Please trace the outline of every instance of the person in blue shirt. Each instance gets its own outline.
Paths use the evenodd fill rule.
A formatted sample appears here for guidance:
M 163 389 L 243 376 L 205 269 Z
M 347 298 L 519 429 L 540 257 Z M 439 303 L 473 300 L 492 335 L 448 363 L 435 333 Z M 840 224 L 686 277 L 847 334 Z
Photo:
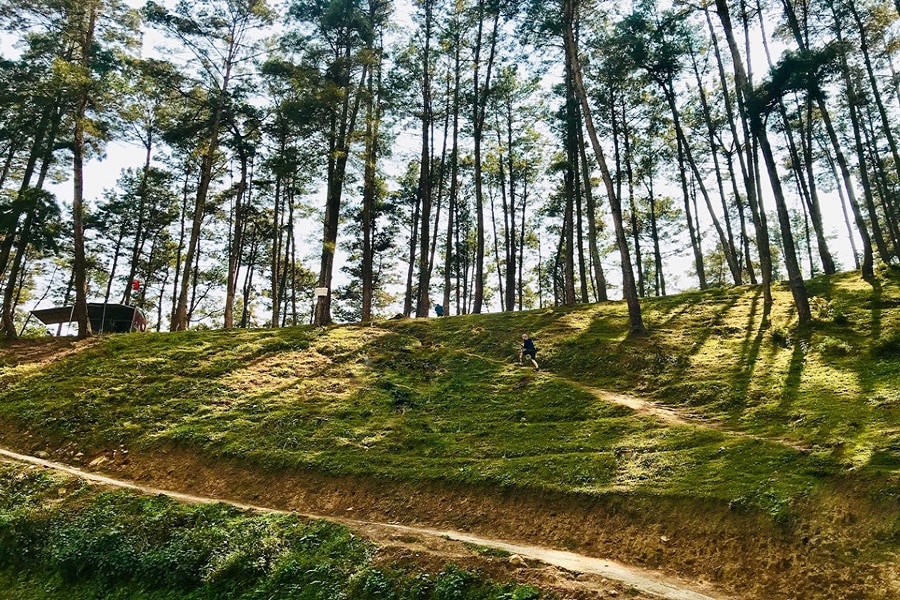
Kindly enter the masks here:
M 442 305 L 440 304 L 436 304 L 434 308 L 437 317 L 442 317 L 444 314 L 444 309 Z
M 522 334 L 522 342 L 519 359 L 520 365 L 522 365 L 524 356 L 528 355 L 531 362 L 534 367 L 535 371 L 539 371 L 539 366 L 536 360 L 536 351 L 537 351 L 532 339 L 526 334 Z

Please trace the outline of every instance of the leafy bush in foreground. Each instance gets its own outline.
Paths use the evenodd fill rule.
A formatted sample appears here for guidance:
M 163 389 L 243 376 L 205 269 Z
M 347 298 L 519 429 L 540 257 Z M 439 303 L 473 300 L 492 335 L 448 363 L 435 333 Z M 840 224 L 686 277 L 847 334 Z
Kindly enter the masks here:
M 223 504 L 188 506 L 163 496 L 147 497 L 124 491 L 102 492 L 73 479 L 21 467 L 0 465 L 0 566 L 0 581 L 15 577 L 16 586 L 34 590 L 34 598 L 64 594 L 69 587 L 75 594 L 68 597 L 277 598 L 336 600 L 341 598 L 403 600 L 497 599 L 524 600 L 540 597 L 531 587 L 502 586 L 451 566 L 436 576 L 375 567 L 370 560 L 375 548 L 342 526 L 324 521 L 307 521 L 293 515 L 276 514 L 260 515 L 247 513 Z M 23 572 L 35 574 L 33 581 L 22 577 Z M 29 597 L 20 590 L 17 597 Z

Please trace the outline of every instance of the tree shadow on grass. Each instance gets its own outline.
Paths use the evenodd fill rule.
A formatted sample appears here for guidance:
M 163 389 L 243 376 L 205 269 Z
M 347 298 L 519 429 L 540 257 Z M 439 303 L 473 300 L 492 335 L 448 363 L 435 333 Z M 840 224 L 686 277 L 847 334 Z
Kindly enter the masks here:
M 726 315 L 732 310 L 739 300 L 739 296 L 731 296 L 721 307 L 713 312 L 710 320 L 705 322 L 700 335 L 696 337 L 695 341 L 691 346 L 687 353 L 688 356 L 696 355 L 702 348 L 706 342 L 716 329 L 721 326 Z
M 796 334 L 792 340 L 792 353 L 783 388 L 779 405 L 782 415 L 786 415 L 797 398 L 803 373 L 807 353 L 810 347 L 813 331 L 811 326 L 798 327 Z
M 745 336 L 741 346 L 738 372 L 734 378 L 736 385 L 734 400 L 735 404 L 734 408 L 740 415 L 746 408 L 748 403 L 747 398 L 756 367 L 764 336 L 765 330 L 764 326 L 768 315 L 763 314 L 758 327 L 754 328 L 754 324 L 759 307 L 762 290 L 758 289 L 752 299 Z

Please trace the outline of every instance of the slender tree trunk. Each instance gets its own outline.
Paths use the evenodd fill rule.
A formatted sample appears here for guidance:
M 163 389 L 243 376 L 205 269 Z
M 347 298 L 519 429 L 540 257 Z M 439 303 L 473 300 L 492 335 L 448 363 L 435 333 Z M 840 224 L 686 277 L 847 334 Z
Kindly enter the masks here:
M 852 250 L 855 267 L 857 270 L 861 270 L 860 255 L 854 237 L 854 233 L 847 207 L 848 203 L 844 186 L 835 161 L 831 154 L 828 146 L 819 139 L 820 149 L 831 171 L 840 200 L 843 215 L 848 234 L 848 239 Z
M 812 156 L 811 151 L 807 151 L 806 138 L 803 132 L 812 130 L 811 107 L 808 98 L 807 103 L 809 114 L 808 127 L 804 129 L 802 118 L 800 120 L 801 142 L 800 147 L 804 150 L 801 158 L 791 124 L 783 98 L 778 98 L 778 109 L 784 125 L 784 131 L 791 157 L 791 162 L 800 189 L 800 193 L 805 205 L 804 210 L 812 222 L 816 235 L 818 249 L 823 270 L 827 274 L 833 274 L 835 270 L 835 265 L 826 241 L 817 191 L 813 174 Z M 756 0 L 757 14 L 769 68 L 774 67 L 768 46 L 766 29 L 759 0 Z M 807 48 L 807 42 L 800 36 L 800 48 Z M 811 273 L 814 268 L 812 260 L 810 262 Z M 809 244 L 809 250 L 813 249 Z
M 419 184 L 418 188 L 419 202 L 421 206 L 421 229 L 419 259 L 417 317 L 427 317 L 430 309 L 430 276 L 429 251 L 431 218 L 432 190 L 430 133 L 433 121 L 432 107 L 430 54 L 432 29 L 432 0 L 424 0 L 425 20 L 423 59 L 422 102 L 422 134 Z
M 655 276 L 655 292 L 657 296 L 664 296 L 666 295 L 660 239 L 658 227 L 657 210 L 656 211 L 657 199 L 654 192 L 653 181 L 653 174 L 651 171 L 647 185 L 650 208 L 651 234 L 653 239 Z
M 484 226 L 484 201 L 482 164 L 482 142 L 487 98 L 490 88 L 491 72 L 495 55 L 499 18 L 499 12 L 494 12 L 490 48 L 483 89 L 479 78 L 483 25 L 486 4 L 485 0 L 478 0 L 478 26 L 474 59 L 475 63 L 473 78 L 473 126 L 476 214 L 476 253 L 474 269 L 474 292 L 472 313 L 481 314 L 484 300 L 484 257 L 485 251 Z
M 147 202 L 148 182 L 152 153 L 153 135 L 152 131 L 148 129 L 146 142 L 144 146 L 145 150 L 145 158 L 138 193 L 138 217 L 135 229 L 134 243 L 132 245 L 131 260 L 122 298 L 122 303 L 127 305 L 130 301 L 132 289 L 132 283 L 135 278 L 140 257 L 141 241 L 144 235 L 144 221 Z
M 242 288 L 242 303 L 241 318 L 239 323 L 239 327 L 244 328 L 249 328 L 250 322 L 250 312 L 251 294 L 253 283 L 253 277 L 257 267 L 257 261 L 260 243 L 257 227 L 255 225 L 251 227 L 249 246 L 250 250 L 246 267 L 246 272 Z
M 811 320 L 808 298 L 797 260 L 790 224 L 790 220 L 775 160 L 760 113 L 755 107 L 748 111 L 750 130 L 762 150 L 774 196 L 783 240 L 784 254 L 790 285 L 799 321 L 803 325 Z M 716 0 L 716 4 L 731 51 L 735 65 L 737 85 L 747 99 L 752 97 L 752 89 L 744 73 L 738 50 L 734 41 L 726 0 Z
M 736 117 L 724 65 L 718 43 L 718 36 L 713 25 L 709 10 L 704 12 L 716 61 L 726 116 L 733 142 L 732 149 L 727 155 L 729 172 L 732 183 L 735 202 L 737 206 L 741 230 L 741 244 L 744 255 L 744 261 L 751 284 L 757 285 L 757 280 L 750 249 L 750 240 L 746 225 L 746 217 L 734 165 L 734 156 L 737 155 L 741 174 L 748 196 L 748 206 L 750 203 L 750 189 L 753 184 L 752 171 L 746 165 L 744 155 L 741 149 L 741 138 L 738 132 Z M 751 214 L 754 209 L 751 205 Z
M 700 238 L 694 224 L 694 219 L 690 203 L 690 195 L 688 183 L 688 175 L 683 141 L 681 135 L 677 135 L 677 156 L 679 168 L 679 178 L 682 189 L 682 193 L 686 222 L 688 228 L 691 245 L 694 255 L 694 263 L 698 278 L 699 287 L 701 290 L 706 289 L 707 285 L 705 274 L 704 262 L 700 245 Z
M 88 89 L 83 89 L 79 98 L 74 119 L 73 148 L 73 225 L 74 259 L 73 264 L 76 296 L 73 316 L 78 324 L 78 337 L 84 339 L 92 334 L 87 305 L 87 260 L 85 251 L 84 198 L 83 192 L 84 178 L 83 166 L 85 141 L 85 124 L 87 108 L 90 101 Z M 90 72 L 95 29 L 99 8 L 97 0 L 87 0 L 88 4 L 85 8 L 87 21 L 81 42 L 81 65 L 87 77 Z
M 375 70 L 378 75 L 377 87 L 373 79 L 373 73 L 370 72 L 368 80 L 368 94 L 365 138 L 366 142 L 363 193 L 362 225 L 363 237 L 362 262 L 361 266 L 362 282 L 361 320 L 364 324 L 371 320 L 375 284 L 374 279 L 374 236 L 376 232 L 375 212 L 376 190 L 376 165 L 380 150 L 379 137 L 379 130 L 381 114 L 381 61 L 379 52 L 379 61 Z
M 460 37 L 458 27 L 454 27 L 454 67 L 453 74 L 454 80 L 452 110 L 452 146 L 450 154 L 450 186 L 448 194 L 448 220 L 446 236 L 446 244 L 444 260 L 444 282 L 443 303 L 445 314 L 450 315 L 451 273 L 453 269 L 453 259 L 455 252 L 454 236 L 456 235 L 456 216 L 458 201 L 459 155 L 458 150 L 460 95 L 461 74 Z M 459 297 L 458 273 L 455 298 L 457 314 L 460 314 Z
M 22 176 L 17 197 L 18 201 L 15 206 L 23 206 L 25 194 L 29 187 L 39 158 L 45 153 L 44 144 L 45 136 L 50 125 L 50 120 L 55 111 L 49 107 L 42 112 L 41 118 L 37 126 L 33 143 Z M 9 257 L 16 240 L 15 230 L 0 241 L 0 274 L 4 274 L 8 265 Z M 12 223 L 18 223 L 21 219 L 24 211 L 20 210 L 9 216 Z
M 588 230 L 588 244 L 596 290 L 596 301 L 608 301 L 605 276 L 599 254 L 597 227 L 596 204 L 591 183 L 591 166 L 588 161 L 584 142 L 583 130 L 580 126 L 576 130 L 583 184 L 587 208 Z M 580 107 L 576 107 L 578 111 L 578 119 L 580 124 L 581 118 Z
M 830 275 L 836 273 L 836 266 L 827 243 L 818 193 L 814 169 L 813 140 L 813 123 L 812 118 L 813 114 L 812 103 L 808 99 L 807 104 L 807 118 L 806 137 L 804 147 L 804 154 L 807 180 L 809 181 L 810 203 L 808 207 L 814 228 L 819 256 L 823 266 L 824 273 Z
M 507 167 L 509 183 L 509 204 L 504 203 L 504 214 L 506 246 L 506 299 L 506 311 L 515 311 L 517 284 L 517 262 L 518 254 L 516 228 L 516 185 L 517 179 L 515 162 L 513 106 L 512 98 L 508 98 L 505 105 L 506 111 L 506 140 L 508 149 L 507 154 Z
M 178 242 L 176 246 L 176 251 L 172 300 L 172 304 L 170 312 L 170 327 L 175 320 L 177 312 L 178 297 L 180 286 L 180 278 L 181 272 L 178 267 L 182 262 L 182 251 L 184 247 L 186 234 L 186 221 L 188 213 L 188 189 L 190 173 L 189 164 L 187 159 L 184 166 L 184 182 L 182 190 L 182 199 L 179 218 L 179 231 Z
M 623 295 L 628 307 L 630 325 L 632 333 L 639 333 L 645 331 L 625 231 L 623 226 L 620 200 L 615 194 L 613 184 L 593 122 L 587 95 L 581 76 L 577 47 L 574 36 L 574 26 L 577 0 L 564 0 L 564 24 L 563 31 L 567 62 L 571 64 L 576 94 L 582 106 L 582 115 L 607 191 L 614 223 L 617 243 L 621 258 Z
M 840 143 L 827 106 L 824 95 L 819 87 L 813 87 L 811 93 L 817 104 L 820 117 L 825 126 L 828 137 L 835 154 L 835 159 L 840 169 L 841 176 L 860 236 L 863 242 L 863 259 L 861 267 L 862 276 L 867 279 L 874 277 L 873 266 L 872 244 L 865 223 L 862 218 L 849 166 Z M 788 24 L 797 43 L 801 49 L 807 49 L 807 42 L 802 32 L 792 4 L 789 0 L 782 0 Z M 841 31 L 838 27 L 837 32 L 838 42 L 842 41 Z M 840 27 L 836 13 L 833 13 L 836 24 Z M 845 65 L 844 69 L 845 79 L 848 71 Z M 846 65 L 845 58 L 841 62 Z M 848 94 L 851 92 L 848 86 Z
M 189 327 L 188 308 L 188 297 L 193 265 L 198 254 L 199 241 L 209 188 L 211 183 L 221 124 L 223 117 L 224 109 L 220 101 L 213 116 L 206 146 L 201 161 L 200 178 L 195 201 L 192 225 L 187 251 L 184 258 L 184 267 L 181 276 L 181 287 L 174 319 L 172 325 L 172 331 L 180 331 L 185 330 Z M 223 98 L 227 95 L 231 76 L 232 63 L 229 59 L 225 65 L 222 84 L 218 92 Z
M 498 295 L 501 300 L 501 309 L 504 305 L 503 300 L 505 298 L 504 281 L 499 252 L 499 240 L 497 232 L 497 222 L 495 212 L 495 193 L 493 191 L 489 192 L 491 221 L 493 240 L 493 247 L 495 263 L 495 267 L 498 279 Z M 500 176 L 502 182 L 503 175 L 501 171 Z
M 726 0 L 716 0 L 717 13 L 721 21 L 731 55 L 735 74 L 736 88 L 735 92 L 744 133 L 743 137 L 747 152 L 748 164 L 744 165 L 741 157 L 742 169 L 744 173 L 746 190 L 756 233 L 757 247 L 759 253 L 760 267 L 763 291 L 763 315 L 760 327 L 768 327 L 772 304 L 771 286 L 772 268 L 769 237 L 759 196 L 757 192 L 757 179 L 753 165 L 755 161 L 755 154 L 751 139 L 752 135 L 750 131 L 745 97 L 752 88 L 743 66 L 731 24 L 731 20 Z M 732 131 L 737 133 L 734 126 Z
M 853 133 L 858 164 L 858 170 L 862 186 L 864 201 L 867 209 L 871 231 L 871 237 L 882 261 L 889 262 L 890 256 L 883 237 L 872 193 L 872 184 L 869 179 L 868 167 L 866 163 L 858 108 L 861 102 L 845 55 L 841 54 L 842 71 L 848 100 L 848 113 Z M 869 262 L 865 253 L 871 254 L 871 244 L 864 243 L 863 272 L 863 277 L 869 279 L 874 278 L 873 256 Z M 857 227 L 864 239 L 867 234 L 866 224 L 861 211 L 858 207 L 854 213 Z M 842 42 L 842 37 L 839 29 L 836 31 L 838 42 Z M 835 14 L 835 25 L 840 24 Z M 851 202 L 851 209 L 855 205 Z
M 404 317 L 409 317 L 412 313 L 413 297 L 414 293 L 413 286 L 413 281 L 417 251 L 420 219 L 420 196 L 417 194 L 411 222 L 409 249 L 409 261 L 407 271 L 406 286 L 406 290 L 403 313 Z M 424 260 L 420 256 L 418 260 Z
M 124 224 L 120 224 L 119 231 L 112 254 L 113 260 L 107 278 L 107 284 L 104 296 L 104 303 L 109 303 L 112 288 L 112 284 L 114 280 L 118 264 L 119 255 L 120 256 L 125 233 L 124 230 Z
M 361 71 L 356 93 L 352 94 L 346 89 L 339 121 L 333 126 L 334 152 L 329 155 L 326 207 L 324 223 L 323 243 L 317 287 L 326 289 L 326 295 L 317 298 L 313 322 L 315 326 L 324 326 L 332 323 L 331 310 L 331 288 L 342 195 L 347 161 L 350 155 L 350 147 L 362 96 L 360 92 L 363 88 L 367 77 L 368 65 L 364 65 Z M 350 62 L 349 47 L 342 60 Z
M 892 210 L 889 204 L 889 200 L 892 196 L 892 187 L 885 165 L 887 161 L 882 158 L 876 138 L 876 130 L 871 112 L 871 106 L 866 106 L 866 112 L 868 127 L 864 123 L 862 127 L 865 140 L 864 145 L 869 154 L 870 162 L 875 172 L 875 180 L 878 193 L 877 195 L 881 209 L 882 220 L 885 226 L 884 234 L 891 243 L 892 249 L 887 250 L 896 256 L 900 256 L 900 243 L 898 243 L 898 234 L 896 221 Z
M 872 63 L 868 43 L 867 28 L 860 15 L 855 0 L 846 0 L 845 5 L 849 10 L 859 31 L 860 47 L 872 96 L 881 119 L 882 133 L 888 144 L 894 163 L 895 175 L 900 175 L 900 153 L 897 146 L 888 114 L 885 107 Z
M 643 229 L 637 205 L 637 199 L 634 190 L 634 175 L 632 166 L 631 135 L 628 127 L 627 110 L 623 102 L 622 111 L 622 135 L 624 150 L 624 167 L 626 176 L 631 216 L 631 221 L 634 244 L 635 265 L 637 272 L 637 278 L 638 294 L 642 297 L 646 295 L 646 288 L 644 272 L 643 254 L 641 244 L 641 234 Z
M 578 193 L 577 178 L 577 165 L 578 161 L 577 138 L 574 130 L 581 125 L 576 120 L 577 114 L 575 110 L 577 99 L 575 95 L 572 68 L 571 63 L 567 62 L 565 75 L 566 79 L 566 126 L 565 139 L 567 160 L 564 181 L 565 198 L 562 237 L 562 257 L 564 284 L 563 304 L 572 305 L 576 303 L 573 228 L 574 230 L 574 215 L 575 197 Z
M 240 163 L 241 175 L 235 197 L 233 213 L 233 229 L 230 243 L 226 287 L 226 295 L 224 311 L 224 329 L 230 329 L 234 327 L 234 306 L 238 287 L 238 283 L 244 239 L 244 233 L 246 217 L 245 197 L 248 187 L 248 168 L 249 158 L 243 143 L 243 139 L 238 135 L 237 144 Z
M 693 69 L 696 77 L 701 105 L 707 129 L 707 135 L 723 211 L 723 218 L 725 222 L 725 232 L 724 235 L 715 217 L 711 203 L 708 204 L 708 209 L 713 218 L 733 279 L 736 285 L 741 285 L 743 280 L 738 258 L 739 253 L 735 246 L 733 233 L 727 205 L 723 179 L 719 162 L 718 152 L 715 142 L 716 137 L 710 109 L 696 57 L 692 47 L 691 56 Z M 708 195 L 704 196 L 708 201 Z

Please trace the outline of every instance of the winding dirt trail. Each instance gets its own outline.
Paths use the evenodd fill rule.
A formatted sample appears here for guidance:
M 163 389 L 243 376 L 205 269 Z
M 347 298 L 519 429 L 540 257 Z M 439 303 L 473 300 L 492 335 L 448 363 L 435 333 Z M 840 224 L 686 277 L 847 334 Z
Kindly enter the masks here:
M 568 571 L 591 574 L 621 583 L 638 593 L 653 597 L 675 600 L 722 600 L 727 597 L 719 594 L 701 593 L 691 589 L 685 584 L 651 571 L 628 566 L 612 561 L 534 545 L 528 545 L 481 537 L 457 531 L 403 525 L 395 523 L 382 523 L 289 511 L 239 502 L 227 499 L 194 495 L 147 486 L 86 471 L 60 463 L 0 448 L 0 460 L 38 466 L 69 474 L 94 484 L 131 490 L 150 495 L 164 495 L 185 503 L 196 504 L 224 503 L 240 509 L 264 513 L 289 513 L 312 519 L 324 519 L 339 522 L 365 534 L 373 532 L 373 528 L 397 533 L 434 538 L 442 538 L 508 552 L 524 560 L 536 561 Z
M 593 387 L 551 371 L 540 369 L 539 375 L 555 379 L 592 395 L 597 399 L 629 408 L 638 414 L 651 416 L 669 425 L 703 427 L 739 437 L 781 445 L 803 453 L 810 452 L 810 448 L 783 438 L 760 436 L 726 427 L 720 423 L 685 413 L 677 409 L 671 408 L 640 397 Z M 506 361 L 500 360 L 469 352 L 462 352 L 469 356 L 508 367 L 515 368 Z

